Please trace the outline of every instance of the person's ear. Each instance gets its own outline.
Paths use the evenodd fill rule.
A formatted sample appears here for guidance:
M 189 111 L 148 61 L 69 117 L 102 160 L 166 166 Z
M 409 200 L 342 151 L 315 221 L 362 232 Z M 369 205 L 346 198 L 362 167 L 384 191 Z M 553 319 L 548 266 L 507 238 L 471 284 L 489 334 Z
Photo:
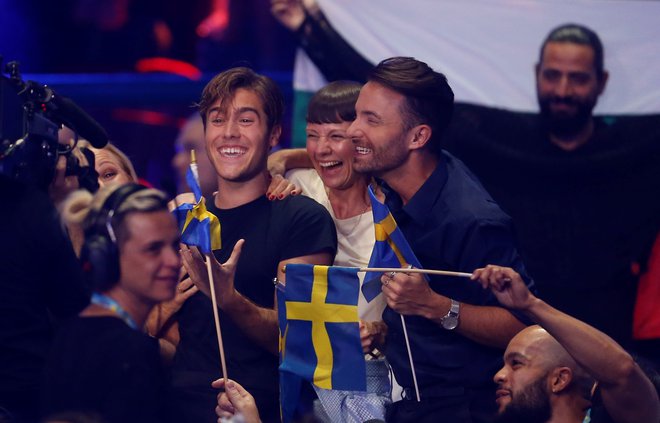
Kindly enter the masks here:
M 599 82 L 598 95 L 600 96 L 605 90 L 607 82 L 609 77 L 609 73 L 605 70 L 603 70 L 603 73 L 601 78 Z
M 269 137 L 269 147 L 272 148 L 276 146 L 279 142 L 280 137 L 282 132 L 282 128 L 281 125 L 277 124 L 272 128 Z
M 557 394 L 564 390 L 568 388 L 572 381 L 573 377 L 572 370 L 568 367 L 558 367 L 553 370 L 550 376 L 550 389 L 553 394 Z
M 425 124 L 421 124 L 416 126 L 411 129 L 411 134 L 410 149 L 417 149 L 422 148 L 431 140 L 432 130 L 430 126 Z

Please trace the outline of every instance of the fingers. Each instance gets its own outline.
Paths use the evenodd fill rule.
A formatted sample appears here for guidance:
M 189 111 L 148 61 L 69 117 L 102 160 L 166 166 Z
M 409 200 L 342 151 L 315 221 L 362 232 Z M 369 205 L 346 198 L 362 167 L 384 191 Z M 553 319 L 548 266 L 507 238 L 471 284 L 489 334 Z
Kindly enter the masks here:
M 191 278 L 188 277 L 181 281 L 178 285 L 178 291 L 183 292 L 187 291 L 189 288 L 194 287 L 194 285 L 191 279 Z
M 240 239 L 235 245 L 232 251 L 232 253 L 228 260 L 221 266 L 225 267 L 236 266 L 237 263 L 240 257 L 243 245 L 244 245 L 245 241 L 244 239 Z
M 224 418 L 230 418 L 236 412 L 235 408 L 232 404 L 231 401 L 226 392 L 220 392 L 217 396 L 216 416 Z M 212 382 L 212 387 L 218 389 L 226 389 L 225 382 L 225 378 L 221 378 Z
M 185 272 L 190 275 L 194 275 L 195 266 L 195 262 L 191 250 L 185 245 L 181 245 L 181 257 Z
M 363 352 L 368 353 L 372 349 L 373 339 L 374 338 L 370 328 L 370 323 L 361 321 L 359 323 L 360 333 L 361 345 L 363 349 Z
M 267 192 L 268 199 L 272 201 L 277 199 L 280 200 L 285 198 L 288 196 L 296 195 L 300 194 L 302 190 L 281 175 L 276 174 L 272 176 L 272 179 Z
M 196 248 L 189 248 L 185 245 L 181 245 L 181 255 L 183 264 L 186 271 L 190 277 L 191 281 L 206 294 L 209 294 L 208 285 L 209 284 L 208 277 L 205 267 L 204 259 Z M 215 260 L 214 256 L 211 260 Z M 193 291 L 190 295 L 194 295 Z
M 388 272 L 383 274 L 381 277 L 381 283 L 382 283 L 384 287 L 389 285 L 392 281 L 393 282 L 396 276 L 396 272 L 391 271 L 393 272 Z
M 481 268 L 474 271 L 471 277 L 472 280 L 476 280 L 481 284 L 484 289 L 491 287 L 494 289 L 499 290 L 505 289 L 511 283 L 513 278 L 519 278 L 519 275 L 511 268 L 494 265 L 488 265 L 484 268 Z
M 243 386 L 238 383 L 230 379 L 226 385 L 226 389 L 232 402 L 236 402 L 234 400 L 245 398 L 249 398 L 251 395 Z
M 212 387 L 220 389 L 225 389 L 223 393 L 218 394 L 218 404 L 216 408 L 216 412 L 220 417 L 222 413 L 227 413 L 231 415 L 235 413 L 237 409 L 243 411 L 246 407 L 253 403 L 253 399 L 250 393 L 238 383 L 228 378 L 225 384 L 225 378 L 221 378 L 212 382 Z
M 228 418 L 234 415 L 237 409 L 232 405 L 230 398 L 228 396 L 227 392 L 223 392 L 218 395 L 218 403 L 216 409 L 216 413 L 219 417 Z
M 199 289 L 193 282 L 191 278 L 187 278 L 180 282 L 177 288 L 177 300 L 181 303 L 185 302 L 189 298 L 199 291 Z
M 225 383 L 225 378 L 220 378 L 212 382 L 212 384 L 211 384 L 213 388 L 222 389 L 224 389 Z
M 183 261 L 180 270 L 178 280 L 181 281 L 183 280 L 187 273 L 185 268 L 183 265 Z M 181 256 L 182 251 L 181 246 L 179 252 Z

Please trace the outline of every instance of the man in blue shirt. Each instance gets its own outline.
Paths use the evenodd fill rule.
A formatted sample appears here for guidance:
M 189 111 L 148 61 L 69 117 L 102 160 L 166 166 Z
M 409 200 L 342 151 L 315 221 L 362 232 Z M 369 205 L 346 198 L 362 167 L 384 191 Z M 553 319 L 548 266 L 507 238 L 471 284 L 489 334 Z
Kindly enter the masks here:
M 355 144 L 354 168 L 358 171 L 372 174 L 384 182 L 386 203 L 424 268 L 469 272 L 490 263 L 514 268 L 532 285 L 516 249 L 510 219 L 491 198 L 471 172 L 457 159 L 440 148 L 440 137 L 450 121 L 453 109 L 453 93 L 444 75 L 434 71 L 426 64 L 412 58 L 395 57 L 385 60 L 375 67 L 361 91 L 356 106 L 357 118 L 347 132 Z M 389 329 L 385 350 L 398 382 L 403 386 L 405 399 L 394 403 L 387 415 L 387 421 L 408 422 L 436 421 L 439 417 L 448 422 L 489 422 L 495 414 L 494 387 L 491 377 L 501 365 L 502 351 L 513 336 L 526 325 L 498 303 L 494 296 L 469 280 L 434 276 L 428 280 L 418 274 L 389 273 L 381 279 L 388 306 L 383 315 Z M 400 316 L 404 316 L 419 393 L 418 400 Z

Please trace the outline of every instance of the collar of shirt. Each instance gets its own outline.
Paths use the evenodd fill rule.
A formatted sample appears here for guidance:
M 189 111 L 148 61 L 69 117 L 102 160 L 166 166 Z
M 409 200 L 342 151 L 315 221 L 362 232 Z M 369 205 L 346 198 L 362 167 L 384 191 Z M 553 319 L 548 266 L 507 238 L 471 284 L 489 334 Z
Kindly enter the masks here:
M 430 215 L 430 211 L 436 203 L 448 179 L 447 164 L 448 157 L 443 152 L 434 171 L 427 179 L 406 205 L 403 205 L 401 198 L 398 194 L 383 182 L 382 187 L 386 197 L 385 202 L 396 221 L 402 223 L 406 219 L 412 219 L 418 224 L 423 226 Z

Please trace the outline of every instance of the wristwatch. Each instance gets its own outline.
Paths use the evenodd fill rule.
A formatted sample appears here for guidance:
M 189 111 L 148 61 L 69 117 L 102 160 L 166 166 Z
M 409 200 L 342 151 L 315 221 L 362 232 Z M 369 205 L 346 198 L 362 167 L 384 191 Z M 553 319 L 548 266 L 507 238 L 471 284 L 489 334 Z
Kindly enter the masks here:
M 459 320 L 460 308 L 460 304 L 458 301 L 451 299 L 451 305 L 450 309 L 446 315 L 441 319 L 441 324 L 444 329 L 449 330 L 454 330 L 458 326 Z

